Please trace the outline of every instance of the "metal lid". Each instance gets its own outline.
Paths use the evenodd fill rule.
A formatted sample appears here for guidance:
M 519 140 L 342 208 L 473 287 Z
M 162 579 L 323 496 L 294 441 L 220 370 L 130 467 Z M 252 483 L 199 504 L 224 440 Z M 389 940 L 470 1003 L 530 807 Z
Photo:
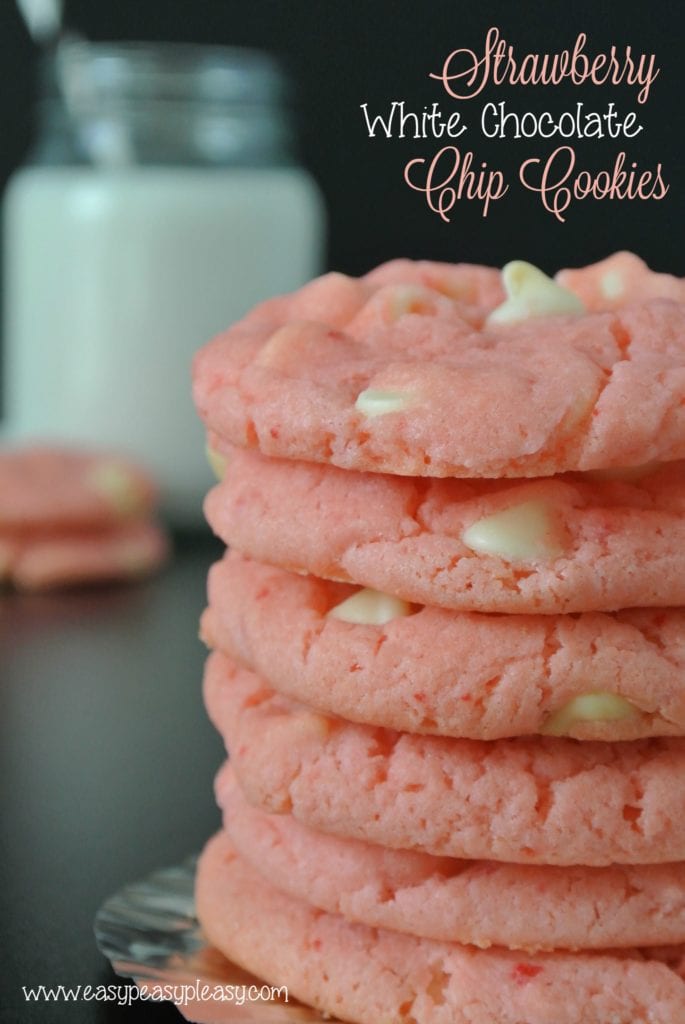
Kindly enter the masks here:
M 292 91 L 289 78 L 279 62 L 269 54 L 257 50 L 187 44 L 138 42 L 92 43 L 77 38 L 64 40 L 44 62 L 43 83 L 45 92 L 63 91 L 65 87 L 83 103 L 108 106 L 145 100 L 159 102 L 194 102 L 222 105 L 283 105 L 292 101 Z

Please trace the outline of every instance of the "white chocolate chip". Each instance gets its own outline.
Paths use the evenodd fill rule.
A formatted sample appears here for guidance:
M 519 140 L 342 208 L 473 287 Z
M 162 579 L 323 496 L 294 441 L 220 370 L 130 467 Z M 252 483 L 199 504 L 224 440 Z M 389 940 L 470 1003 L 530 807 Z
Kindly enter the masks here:
M 502 278 L 507 298 L 503 303 L 491 312 L 487 320 L 487 324 L 508 324 L 533 317 L 559 314 L 571 314 L 584 312 L 585 307 L 576 295 L 560 285 L 531 264 L 521 261 L 514 261 L 507 264 L 502 271 Z
M 608 299 L 615 299 L 624 293 L 624 281 L 620 274 L 616 270 L 605 273 L 601 280 L 601 290 L 604 297 Z
M 256 366 L 278 370 L 285 362 L 286 366 L 293 357 L 293 353 L 296 349 L 297 344 L 301 341 L 304 323 L 296 321 L 278 328 L 261 347 L 253 361 Z
M 87 483 L 94 490 L 123 518 L 131 517 L 143 511 L 145 502 L 137 481 L 125 467 L 114 461 L 104 461 L 95 464 L 88 473 Z
M 547 503 L 540 500 L 531 500 L 478 520 L 466 529 L 462 536 L 463 543 L 471 549 L 480 553 L 500 556 L 506 560 L 544 558 L 551 558 L 560 555 L 563 550 Z
M 581 695 L 572 699 L 550 717 L 541 729 L 542 734 L 557 736 L 566 735 L 575 724 L 587 722 L 600 722 L 621 721 L 635 716 L 637 710 L 634 705 L 621 696 L 607 692 L 598 692 Z
M 308 708 L 295 705 L 288 714 L 288 730 L 291 738 L 303 741 L 311 739 L 319 741 L 328 739 L 333 727 L 333 719 Z
M 374 389 L 366 389 L 359 394 L 355 403 L 355 408 L 366 416 L 370 418 L 394 412 L 402 411 L 412 404 L 412 396 L 404 392 L 396 392 Z
M 395 286 L 390 294 L 388 309 L 391 319 L 397 319 L 405 315 L 413 313 L 419 314 L 428 312 L 431 305 L 432 296 L 427 290 L 411 285 Z
M 365 588 L 352 595 L 328 612 L 328 617 L 351 623 L 367 625 L 383 625 L 396 618 L 411 615 L 411 607 L 409 603 L 396 597 L 369 588 Z
M 218 481 L 224 480 L 228 463 L 228 457 L 217 451 L 207 444 L 205 449 L 207 460 Z

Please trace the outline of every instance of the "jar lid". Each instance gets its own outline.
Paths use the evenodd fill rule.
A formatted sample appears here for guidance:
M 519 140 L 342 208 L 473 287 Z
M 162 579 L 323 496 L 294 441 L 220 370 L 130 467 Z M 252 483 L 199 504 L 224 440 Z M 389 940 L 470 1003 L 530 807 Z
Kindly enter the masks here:
M 154 164 L 206 166 L 253 166 L 290 162 L 294 153 L 296 135 L 290 79 L 274 56 L 256 50 L 188 44 L 131 42 L 91 43 L 76 37 L 63 40 L 42 62 L 42 96 L 38 107 L 41 129 L 40 161 L 56 163 L 73 162 L 108 167 Z
M 271 55 L 259 50 L 190 44 L 133 42 L 92 43 L 76 38 L 66 40 L 45 61 L 43 69 L 43 88 L 48 94 L 63 91 L 66 85 L 71 97 L 78 97 L 79 105 L 115 107 L 119 104 L 153 99 L 157 103 L 193 102 L 223 105 L 285 105 L 293 99 L 290 80 L 280 63 Z

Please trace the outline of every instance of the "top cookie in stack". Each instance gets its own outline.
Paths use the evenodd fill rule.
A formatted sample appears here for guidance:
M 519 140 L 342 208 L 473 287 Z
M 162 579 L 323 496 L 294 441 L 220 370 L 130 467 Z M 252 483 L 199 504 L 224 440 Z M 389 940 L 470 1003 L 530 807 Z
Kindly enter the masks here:
M 226 954 L 325 1011 L 359 1022 L 546 1024 L 679 1024 L 685 1017 L 685 686 L 685 377 L 685 282 L 655 272 L 624 252 L 597 265 L 549 278 L 524 262 L 503 269 L 395 261 L 358 280 L 330 274 L 294 294 L 266 302 L 197 355 L 194 394 L 222 480 L 206 500 L 209 524 L 235 550 L 213 569 L 202 634 L 212 649 L 204 685 L 208 711 L 231 751 L 231 765 L 216 781 L 226 832 L 209 845 L 198 871 L 198 913 L 209 938 Z M 509 917 L 496 914 L 498 895 L 517 894 Z
M 486 268 L 396 261 L 357 280 L 331 273 L 294 294 L 266 302 L 200 352 L 195 363 L 195 400 L 206 425 L 225 442 L 260 450 L 264 455 L 324 463 L 347 469 L 412 476 L 485 478 L 538 477 L 570 471 L 632 467 L 653 461 L 670 461 L 685 457 L 685 305 L 685 284 L 667 275 L 654 274 L 630 254 L 620 254 L 586 270 L 562 272 L 555 283 L 527 264 L 511 263 L 502 274 Z

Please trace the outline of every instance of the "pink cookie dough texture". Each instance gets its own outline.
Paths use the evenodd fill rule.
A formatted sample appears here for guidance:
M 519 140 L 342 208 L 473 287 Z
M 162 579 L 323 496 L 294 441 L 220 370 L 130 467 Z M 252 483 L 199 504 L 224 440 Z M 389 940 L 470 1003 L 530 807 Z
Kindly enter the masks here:
M 101 528 L 120 524 L 124 520 L 145 515 L 152 510 L 156 490 L 150 478 L 139 469 L 121 458 L 46 447 L 0 450 L 0 533 L 33 531 Z
M 160 566 L 168 555 L 168 541 L 163 531 L 156 524 L 132 522 L 107 530 L 8 540 L 0 539 L 0 583 L 6 582 L 23 591 L 42 590 L 105 581 L 127 580 L 147 574 Z
M 589 312 L 531 318 L 512 324 L 486 326 L 484 317 L 503 300 L 499 273 L 485 268 L 395 261 L 358 280 L 330 273 L 293 294 L 264 303 L 199 351 L 194 362 L 194 398 L 205 425 L 226 441 L 281 458 L 330 463 L 346 469 L 417 476 L 492 477 L 538 477 L 566 471 L 628 466 L 685 458 L 685 309 L 682 283 L 655 274 L 624 255 L 612 263 L 610 297 L 603 296 L 607 274 L 602 265 L 560 275 L 560 281 L 591 299 Z M 401 397 L 400 408 L 370 416 L 355 405 L 360 394 L 368 390 Z
M 553 614 L 614 610 L 628 607 L 685 605 L 685 467 L 683 462 L 664 464 L 636 479 L 596 479 L 581 474 L 527 481 L 422 480 L 388 475 L 352 473 L 334 467 L 265 458 L 257 453 L 235 450 L 224 478 L 207 496 L 204 510 L 211 527 L 226 543 L 250 557 L 285 568 L 371 587 L 417 603 L 468 611 Z M 549 525 L 539 538 L 540 547 L 524 557 L 475 551 L 465 543 L 464 533 L 485 518 L 532 503 L 545 509 Z
M 655 299 L 666 299 L 685 304 L 685 281 L 668 274 L 651 272 L 640 258 L 629 252 L 619 252 L 598 263 L 584 268 L 563 270 L 556 275 L 557 282 L 578 296 L 587 308 L 591 311 L 616 309 L 624 305 L 648 302 Z
M 320 831 L 400 849 L 412 849 L 440 856 L 537 864 L 606 866 L 613 863 L 642 864 L 685 860 L 685 740 L 661 738 L 614 744 L 541 737 L 486 742 L 413 735 L 353 724 L 317 713 L 272 692 L 262 680 L 215 651 L 206 664 L 204 692 L 208 715 L 228 746 L 235 773 L 249 802 L 270 812 L 285 813 Z
M 225 836 L 219 835 L 208 843 L 198 865 L 196 896 L 197 913 L 206 937 L 226 956 L 273 985 L 288 985 L 289 994 L 343 1020 L 372 1024 L 579 1024 L 682 1024 L 685 1001 L 682 946 L 670 951 L 631 950 L 620 953 L 544 953 L 531 956 L 502 949 L 480 950 L 467 946 L 428 940 L 348 922 L 340 916 L 325 913 L 277 891 L 239 857 Z
M 242 857 L 277 889 L 321 909 L 373 927 L 382 927 L 426 938 L 460 942 L 486 948 L 494 945 L 537 951 L 541 949 L 597 949 L 685 943 L 685 864 L 562 868 L 440 858 L 411 851 L 401 851 L 315 832 L 288 815 L 266 814 L 246 803 L 227 763 L 217 779 L 217 793 L 228 836 Z
M 577 616 L 504 616 L 453 612 L 424 605 L 383 625 L 360 625 L 328 617 L 329 612 L 358 588 L 265 566 L 231 551 L 209 571 L 209 606 L 202 617 L 201 634 L 208 646 L 221 650 L 264 678 L 274 689 L 317 710 L 353 721 L 409 732 L 487 740 L 539 733 L 568 702 L 589 692 L 616 693 L 637 710 L 625 719 L 610 721 L 578 721 L 569 725 L 567 735 L 586 740 L 630 740 L 655 735 L 685 735 L 685 610 L 635 610 L 609 615 L 597 613 Z

